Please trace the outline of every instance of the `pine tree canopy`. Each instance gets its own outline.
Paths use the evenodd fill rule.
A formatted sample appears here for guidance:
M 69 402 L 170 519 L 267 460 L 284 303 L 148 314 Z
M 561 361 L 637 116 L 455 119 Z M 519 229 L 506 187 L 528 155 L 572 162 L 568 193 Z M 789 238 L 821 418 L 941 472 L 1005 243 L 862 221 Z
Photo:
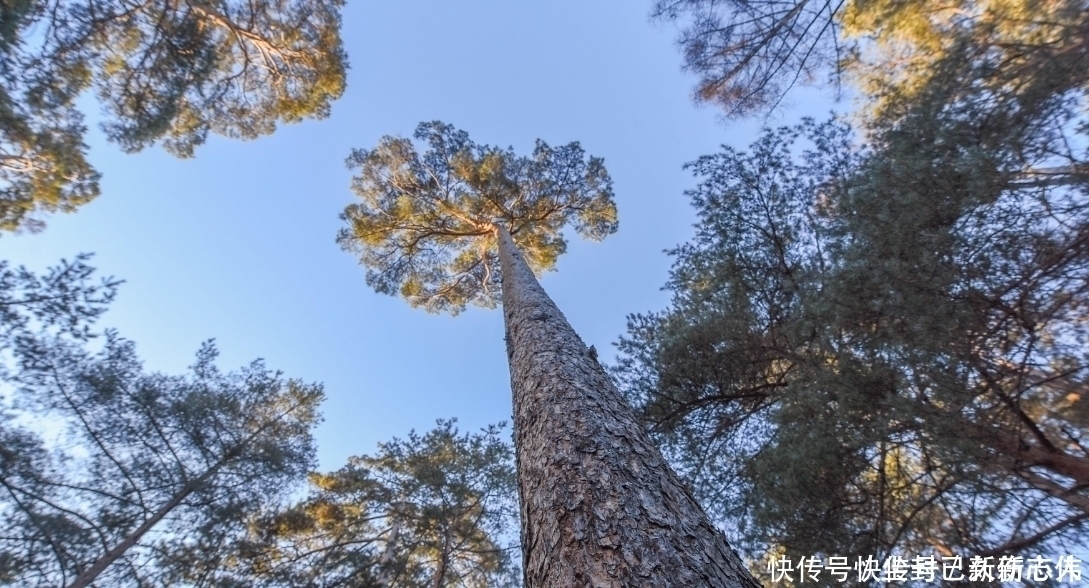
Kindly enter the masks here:
M 353 457 L 342 469 L 326 474 L 311 474 L 311 494 L 301 502 L 254 523 L 244 552 L 250 576 L 266 586 L 345 586 L 387 588 L 517 586 L 516 545 L 507 546 L 517 526 L 516 490 L 512 447 L 500 439 L 502 426 L 492 426 L 477 434 L 460 434 L 450 419 L 423 435 L 412 432 L 407 437 L 380 444 L 376 455 Z
M 284 500 L 311 468 L 315 454 L 311 432 L 318 419 L 317 407 L 323 396 L 320 386 L 285 379 L 256 362 L 237 372 L 223 373 L 215 366 L 216 350 L 209 342 L 200 349 L 188 375 L 170 376 L 145 372 L 131 343 L 108 331 L 91 347 L 91 326 L 115 292 L 116 280 L 95 281 L 84 257 L 37 276 L 25 270 L 0 267 L 0 349 L 4 350 L 3 395 L 0 399 L 0 529 L 0 584 L 28 588 L 105 586 L 211 586 L 234 577 L 228 566 L 250 518 Z
M 830 73 L 837 85 L 845 78 L 859 86 L 866 101 L 873 100 L 879 105 L 891 99 L 914 95 L 950 64 L 982 70 L 1006 72 L 992 81 L 991 91 L 1027 92 L 1019 80 L 1049 70 L 1047 77 L 1084 95 L 1089 45 L 1089 4 L 1082 0 L 957 0 L 953 2 L 884 0 L 753 0 L 658 0 L 654 17 L 682 22 L 680 41 L 687 69 L 699 75 L 696 99 L 718 104 L 734 117 L 775 107 L 794 84 L 818 82 Z M 946 78 L 944 83 L 970 89 L 969 77 Z
M 700 218 L 695 239 L 673 251 L 672 305 L 665 313 L 631 316 L 617 372 L 626 391 L 707 506 L 732 525 L 754 557 L 773 549 L 789 555 L 1023 555 L 1025 550 L 1063 552 L 1089 541 L 1089 182 L 1069 174 L 1040 181 L 1023 170 L 1055 153 L 1028 148 L 1041 139 L 1018 124 L 998 124 L 979 110 L 967 116 L 967 102 L 939 117 L 924 103 L 904 123 L 871 130 L 869 146 L 859 146 L 848 128 L 833 123 L 769 131 L 746 152 L 726 149 L 691 165 L 702 181 L 691 194 Z
M 602 239 L 617 230 L 617 215 L 609 177 L 601 158 L 587 157 L 577 142 L 554 148 L 539 140 L 531 156 L 518 156 L 511 150 L 473 143 L 465 132 L 440 122 L 420 123 L 414 137 L 428 146 L 422 154 L 411 140 L 385 136 L 373 150 L 354 150 L 347 162 L 350 168 L 360 170 L 351 187 L 361 201 L 347 207 L 341 217 L 350 225 L 338 234 L 338 244 L 357 255 L 367 270 L 367 283 L 381 293 L 403 296 L 411 305 L 433 312 L 459 313 L 469 304 L 490 308 L 497 306 L 500 293 L 496 226 L 507 229 L 535 273 L 551 269 L 567 248 L 563 228 L 571 223 L 578 234 L 593 241 Z
M 658 15 L 688 19 L 682 41 L 689 67 L 701 75 L 700 96 L 741 115 L 774 105 L 794 82 L 831 65 L 861 89 L 863 146 L 846 127 L 830 123 L 768 132 L 746 152 L 727 149 L 691 165 L 702 181 L 691 194 L 701 217 L 693 241 L 674 250 L 671 308 L 663 313 L 631 317 L 618 372 L 627 391 L 710 508 L 736 528 L 754 557 L 770 552 L 791 555 L 1021 555 L 1024 550 L 1062 550 L 1087 543 L 1089 514 L 1089 366 L 1089 204 L 1089 124 L 1085 109 L 1089 78 L 1089 8 L 1084 1 L 968 0 L 954 3 L 871 1 L 833 3 L 661 1 Z
M 216 347 L 205 343 L 187 375 L 173 376 L 145 372 L 130 341 L 91 329 L 117 291 L 117 279 L 96 279 L 85 255 L 39 274 L 0 263 L 0 349 L 4 363 L 0 386 L 0 585 L 23 588 L 113 586 L 243 587 L 248 586 L 416 588 L 518 586 L 516 488 L 513 451 L 500 423 L 473 434 L 459 432 L 453 420 L 441 420 L 433 430 L 380 444 L 377 453 L 352 458 L 344 468 L 325 474 L 312 473 L 321 387 L 285 379 L 259 362 L 227 374 L 216 368 Z M 310 493 L 298 499 L 309 473 Z
M 272 132 L 278 123 L 328 115 L 331 101 L 343 93 L 346 63 L 339 36 L 341 0 L 182 1 L 131 2 L 127 0 L 17 0 L 0 3 L 0 230 L 41 227 L 40 213 L 73 210 L 98 195 L 98 175 L 86 159 L 83 118 L 75 102 L 87 90 L 92 90 L 103 107 L 105 135 L 131 153 L 161 140 L 168 152 L 188 158 L 210 133 L 248 139 Z

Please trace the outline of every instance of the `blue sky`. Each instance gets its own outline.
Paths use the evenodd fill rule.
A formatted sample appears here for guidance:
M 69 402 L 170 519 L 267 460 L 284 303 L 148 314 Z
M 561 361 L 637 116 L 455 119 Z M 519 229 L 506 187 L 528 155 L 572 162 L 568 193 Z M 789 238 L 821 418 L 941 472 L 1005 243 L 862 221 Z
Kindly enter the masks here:
M 372 452 L 376 442 L 433 426 L 436 418 L 457 417 L 464 430 L 510 419 L 511 403 L 500 312 L 471 309 L 457 317 L 429 315 L 369 289 L 355 259 L 334 244 L 341 209 L 352 201 L 345 159 L 352 148 L 371 148 L 383 134 L 410 136 L 418 122 L 438 119 L 466 130 L 475 141 L 529 151 L 537 137 L 556 145 L 578 140 L 588 153 L 604 158 L 614 180 L 621 230 L 600 244 L 571 240 L 568 252 L 541 282 L 581 335 L 609 361 L 628 314 L 663 308 L 669 259 L 662 251 L 688 240 L 694 216 L 683 192 L 695 183 L 681 165 L 726 144 L 744 147 L 762 124 L 790 124 L 804 114 L 825 116 L 834 105 L 819 93 L 800 93 L 775 119 L 723 124 L 716 109 L 695 107 L 689 96 L 694 80 L 682 72 L 672 26 L 649 23 L 650 0 L 435 0 L 353 1 L 345 8 L 343 35 L 351 63 L 347 91 L 328 119 L 284 126 L 271 136 L 248 142 L 212 137 L 190 160 L 179 160 L 156 148 L 127 156 L 95 130 L 97 105 L 88 100 L 90 159 L 103 175 L 102 196 L 74 214 L 49 217 L 44 233 L 0 237 L 0 258 L 40 269 L 81 252 L 93 252 L 100 272 L 127 280 L 102 324 L 135 341 L 148 369 L 177 373 L 189 366 L 201 341 L 215 337 L 222 353 L 220 366 L 230 370 L 259 357 L 289 377 L 325 383 L 324 422 L 317 431 L 322 469 L 337 468 L 351 455 Z

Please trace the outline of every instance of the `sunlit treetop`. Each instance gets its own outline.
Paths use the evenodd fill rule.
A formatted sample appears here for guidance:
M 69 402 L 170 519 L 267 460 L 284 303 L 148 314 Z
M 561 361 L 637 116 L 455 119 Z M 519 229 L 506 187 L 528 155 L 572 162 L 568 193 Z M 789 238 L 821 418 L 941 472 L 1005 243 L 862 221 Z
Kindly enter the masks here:
M 722 106 L 729 117 L 756 114 L 778 107 L 789 90 L 797 84 L 820 83 L 828 73 L 837 85 L 844 80 L 854 82 L 863 93 L 860 97 L 881 109 L 888 101 L 917 97 L 945 61 L 973 65 L 993 76 L 989 92 L 1022 92 L 1027 78 L 1049 77 L 1061 84 L 1064 76 L 1081 85 L 1089 48 L 1089 4 L 1083 0 L 656 0 L 654 18 L 678 21 L 681 26 L 680 44 L 687 69 L 699 76 L 695 98 Z M 979 78 L 960 74 L 959 80 Z
M 587 157 L 577 142 L 554 148 L 539 140 L 531 156 L 518 156 L 511 150 L 473 143 L 467 134 L 439 121 L 419 124 L 414 137 L 428 147 L 422 154 L 412 140 L 386 136 L 371 150 L 354 150 L 347 162 L 350 168 L 358 170 L 351 187 L 361 201 L 348 206 L 341 216 L 349 225 L 340 231 L 337 241 L 343 248 L 359 255 L 360 263 L 368 268 L 367 282 L 380 293 L 403 296 L 411 305 L 435 312 L 459 313 L 468 303 L 492 309 L 499 302 L 500 280 L 497 238 L 499 226 L 507 229 L 533 271 L 539 273 L 553 268 L 559 256 L 567 250 L 563 228 L 570 223 L 579 235 L 597 241 L 617 230 L 617 214 L 609 177 L 601 158 Z
M 1087 64 L 1089 63 L 1089 4 L 1085 0 L 955 0 L 950 2 L 903 2 L 894 0 L 856 0 L 848 4 L 842 13 L 843 31 L 848 38 L 871 41 L 857 44 L 854 58 L 844 63 L 880 111 L 892 103 L 924 99 L 930 85 L 959 86 L 941 75 L 951 67 L 959 68 L 956 78 L 960 86 L 951 91 L 958 93 L 983 92 L 990 96 L 1013 96 L 1020 101 L 1038 101 L 1044 97 L 1073 98 L 1071 92 L 1084 98 Z
M 86 160 L 83 118 L 75 100 L 90 89 L 102 104 L 104 133 L 129 153 L 160 141 L 173 154 L 186 158 L 212 133 L 238 138 L 252 138 L 272 132 L 278 123 L 328 115 L 331 102 L 343 93 L 347 63 L 339 34 L 341 0 L 147 0 L 20 0 L 0 4 L 0 231 L 41 226 L 41 212 L 70 211 L 98 195 L 98 175 Z

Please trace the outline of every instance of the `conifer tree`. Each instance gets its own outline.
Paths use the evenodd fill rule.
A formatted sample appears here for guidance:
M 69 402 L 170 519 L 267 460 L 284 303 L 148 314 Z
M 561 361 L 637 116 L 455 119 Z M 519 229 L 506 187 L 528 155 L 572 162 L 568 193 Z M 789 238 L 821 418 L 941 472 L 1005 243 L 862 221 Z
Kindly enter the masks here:
M 24 0 L 0 5 L 0 230 L 41 227 L 41 213 L 73 210 L 98 195 L 98 175 L 86 159 L 83 118 L 76 100 L 91 89 L 103 107 L 105 135 L 131 153 L 161 140 L 169 152 L 186 158 L 212 133 L 248 139 L 272 132 L 278 123 L 328 115 L 330 102 L 343 92 L 346 62 L 339 37 L 341 0 L 263 0 L 256 2 L 190 0 L 138 2 L 126 0 Z
M 1029 92 L 1020 79 L 1045 77 L 1084 100 L 1086 63 L 1089 58 L 1089 5 L 1083 0 L 961 0 L 947 1 L 854 0 L 656 0 L 653 17 L 678 22 L 682 31 L 678 40 L 688 70 L 699 76 L 695 97 L 721 106 L 729 116 L 741 116 L 774 108 L 797 83 L 819 84 L 830 77 L 837 86 L 846 81 L 857 85 L 863 101 L 882 110 L 888 101 L 919 96 L 921 90 L 936 81 L 967 91 L 979 88 L 979 76 L 943 76 L 942 71 L 948 64 L 994 74 L 987 83 L 993 92 Z
M 76 340 L 85 340 L 92 336 L 90 327 L 106 309 L 115 296 L 120 281 L 110 278 L 93 280 L 94 268 L 88 264 L 90 254 L 81 254 L 71 262 L 63 261 L 42 275 L 38 275 L 24 267 L 12 268 L 8 262 L 0 260 L 0 352 L 9 352 L 22 341 L 45 335 Z M 0 371 L 0 376 L 6 376 L 7 372 Z
M 772 542 L 796 556 L 834 548 L 842 553 L 975 551 L 998 556 L 1031 547 L 1084 544 L 1089 466 L 1085 443 L 1086 192 L 1089 179 L 1087 99 L 1089 86 L 1089 11 L 1084 0 L 1026 2 L 1018 0 L 797 2 L 680 0 L 659 2 L 660 15 L 688 18 L 682 39 L 689 67 L 701 74 L 701 96 L 742 113 L 769 106 L 805 67 L 837 66 L 862 90 L 864 150 L 847 133 L 831 128 L 771 132 L 745 153 L 727 150 L 692 164 L 704 181 L 691 193 L 702 217 L 696 238 L 675 250 L 674 303 L 666 313 L 633 317 L 624 343 L 624 386 L 703 496 L 718 496 L 719 514 L 745 522 L 753 544 Z M 813 143 L 803 154 L 785 149 L 802 134 Z
M 460 312 L 468 303 L 491 308 L 502 302 L 512 386 L 525 585 L 529 588 L 592 585 L 625 586 L 756 586 L 739 559 L 663 459 L 601 367 L 536 280 L 535 274 L 551 269 L 567 243 L 561 229 L 570 222 L 581 236 L 600 240 L 618 228 L 609 177 L 600 158 L 587 158 L 577 142 L 554 148 L 539 140 L 531 157 L 471 142 L 466 133 L 435 121 L 419 125 L 415 136 L 429 147 L 421 154 L 411 140 L 385 137 L 375 149 L 354 151 L 348 163 L 359 171 L 352 184 L 361 201 L 349 206 L 342 216 L 348 224 L 337 240 L 368 268 L 367 281 L 379 292 L 402 295 L 410 304 L 432 311 Z
M 1057 174 L 1054 183 L 1025 177 L 1020 168 L 1025 136 L 997 135 L 1018 127 L 958 112 L 946 119 L 928 115 L 873 135 L 867 148 L 857 146 L 849 129 L 834 123 L 767 132 L 745 152 L 729 149 L 700 159 L 691 166 L 703 180 L 691 193 L 700 218 L 694 240 L 673 250 L 676 260 L 668 287 L 675 295 L 666 312 L 633 316 L 621 345 L 621 386 L 705 504 L 744 532 L 744 548 L 756 557 L 769 550 L 796 559 L 815 555 L 888 556 L 1020 556 L 1030 552 L 1061 553 L 1086 544 L 1089 513 L 1089 357 L 1085 343 L 1089 338 L 1089 214 L 1085 184 Z
M 175 377 L 145 373 L 131 343 L 108 331 L 98 351 L 88 350 L 89 327 L 115 292 L 116 280 L 94 283 L 84 258 L 37 276 L 22 269 L 0 271 L 0 344 L 6 352 L 5 393 L 0 411 L 0 579 L 10 586 L 83 588 L 87 586 L 208 585 L 225 569 L 224 563 L 250 516 L 277 500 L 305 475 L 313 460 L 312 430 L 322 394 L 320 387 L 286 380 L 257 362 L 238 373 L 223 374 L 215 367 L 215 347 L 205 344 L 187 376 Z
M 344 468 L 325 474 L 310 474 L 311 492 L 305 500 L 251 523 L 251 536 L 241 549 L 244 576 L 266 586 L 412 588 L 501 587 L 518 585 L 512 550 L 518 545 L 507 546 L 516 530 L 516 490 L 511 446 L 500 439 L 501 426 L 492 426 L 477 434 L 460 434 L 451 419 L 423 435 L 412 432 L 407 437 L 380 444 L 377 454 L 351 458 Z

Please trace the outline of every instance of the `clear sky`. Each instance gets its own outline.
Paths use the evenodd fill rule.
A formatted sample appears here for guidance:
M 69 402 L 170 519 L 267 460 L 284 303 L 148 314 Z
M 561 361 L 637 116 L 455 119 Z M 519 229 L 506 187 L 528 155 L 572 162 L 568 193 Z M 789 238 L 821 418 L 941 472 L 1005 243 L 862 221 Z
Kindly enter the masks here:
M 334 104 L 331 118 L 281 127 L 274 135 L 248 142 L 212 137 L 190 160 L 179 160 L 156 148 L 126 156 L 95 129 L 97 106 L 88 99 L 90 159 L 103 175 L 102 196 L 74 214 L 49 217 L 43 234 L 0 237 L 0 258 L 40 269 L 81 252 L 93 252 L 99 272 L 127 280 L 102 324 L 135 341 L 148 369 L 177 373 L 189 366 L 201 341 L 215 337 L 222 353 L 220 367 L 231 370 L 259 357 L 289 377 L 324 382 L 327 395 L 318 436 L 322 469 L 337 468 L 351 455 L 373 452 L 376 442 L 433 426 L 436 418 L 458 417 L 463 430 L 510 419 L 511 402 L 500 312 L 471 309 L 457 317 L 431 315 L 369 289 L 354 258 L 334 244 L 341 209 L 352 201 L 345 159 L 352 148 L 371 148 L 382 134 L 410 136 L 418 122 L 438 119 L 466 130 L 476 142 L 510 146 L 526 154 L 537 137 L 556 145 L 578 140 L 591 155 L 603 157 L 614 180 L 621 230 L 600 244 L 571 240 L 568 252 L 541 282 L 585 340 L 610 361 L 627 314 L 663 308 L 669 259 L 662 251 L 688 240 L 694 216 L 683 192 L 695 183 L 681 165 L 726 143 L 743 148 L 765 120 L 723 124 L 716 109 L 695 107 L 689 96 L 694 80 L 682 72 L 672 27 L 649 23 L 650 0 L 352 0 L 343 12 L 343 35 L 351 64 L 346 95 Z M 800 94 L 771 124 L 793 123 L 803 114 L 824 116 L 834 105 L 815 94 Z

